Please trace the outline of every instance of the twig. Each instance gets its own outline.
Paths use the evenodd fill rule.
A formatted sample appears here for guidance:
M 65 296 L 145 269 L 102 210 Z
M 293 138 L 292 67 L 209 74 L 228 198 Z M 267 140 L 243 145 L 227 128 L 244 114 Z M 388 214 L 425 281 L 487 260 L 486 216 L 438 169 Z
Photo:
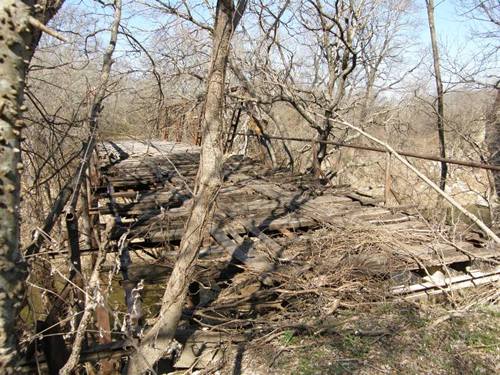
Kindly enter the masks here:
M 53 37 L 63 42 L 68 42 L 68 40 L 63 36 L 61 34 L 45 25 L 41 22 L 35 18 L 29 15 L 28 20 L 30 24 L 30 25 Z

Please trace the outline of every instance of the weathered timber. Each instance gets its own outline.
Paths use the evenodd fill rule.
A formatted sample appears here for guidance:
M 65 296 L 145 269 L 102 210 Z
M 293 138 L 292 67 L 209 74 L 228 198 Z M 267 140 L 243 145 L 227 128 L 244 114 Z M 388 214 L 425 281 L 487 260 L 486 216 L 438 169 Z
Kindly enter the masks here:
M 261 253 L 256 252 L 252 243 L 244 242 L 240 244 L 231 239 L 220 229 L 214 229 L 209 232 L 217 242 L 228 251 L 232 258 L 248 266 L 252 270 L 258 272 L 268 272 L 272 270 L 273 266 L 266 256 Z
M 422 269 L 435 266 L 443 266 L 455 263 L 468 262 L 478 259 L 488 259 L 498 257 L 498 248 L 494 245 L 482 248 L 475 247 L 473 244 L 466 242 L 460 242 L 454 245 L 443 243 L 432 243 L 417 245 L 405 245 L 401 247 L 396 247 L 383 252 L 347 256 L 343 261 L 346 266 L 355 268 L 357 271 L 368 274 L 386 274 L 389 270 L 393 271 L 414 270 Z
M 371 227 L 382 236 L 400 233 L 403 238 L 413 237 L 409 243 L 384 245 L 369 254 L 359 254 L 346 257 L 342 263 L 356 271 L 374 275 L 386 275 L 402 271 L 418 271 L 425 267 L 441 266 L 481 259 L 496 258 L 498 253 L 495 247 L 487 246 L 481 238 L 472 241 L 464 240 L 454 244 L 438 239 L 432 228 L 409 207 L 386 207 L 377 205 L 381 201 L 354 191 L 347 186 L 322 186 L 314 179 L 302 176 L 292 176 L 284 171 L 269 172 L 248 159 L 240 158 L 226 162 L 224 183 L 219 191 L 214 215 L 210 218 L 209 229 L 210 237 L 205 240 L 193 279 L 205 285 L 212 285 L 228 262 L 234 262 L 259 277 L 275 270 L 279 271 L 288 256 L 280 254 L 292 241 L 299 244 L 318 228 Z M 130 250 L 160 246 L 170 242 L 170 250 L 162 251 L 161 259 L 165 264 L 149 275 L 143 275 L 145 279 L 159 280 L 168 276 L 176 258 L 175 249 L 184 233 L 184 227 L 192 203 L 191 192 L 199 156 L 189 157 L 189 153 L 172 155 L 152 153 L 145 162 L 141 153 L 133 153 L 126 149 L 130 157 L 111 166 L 108 171 L 120 189 L 107 196 L 101 195 L 100 207 L 93 210 L 105 216 L 113 212 L 109 204 L 114 199 L 114 209 L 124 218 L 111 235 L 116 241 L 126 232 Z M 258 299 L 246 304 L 239 300 L 233 307 L 213 301 L 218 312 L 230 313 L 248 313 L 247 309 L 280 309 L 280 301 Z M 203 321 L 216 323 L 217 319 L 204 316 Z M 138 274 L 133 277 L 137 281 L 142 277 Z
M 391 291 L 394 295 L 402 297 L 408 300 L 418 300 L 445 293 L 449 293 L 460 289 L 474 287 L 490 283 L 494 283 L 500 281 L 500 267 L 497 267 L 489 271 L 484 272 L 480 271 L 469 271 L 465 274 L 450 277 L 446 276 L 441 278 L 436 276 L 431 276 L 429 281 L 425 281 L 420 283 L 407 286 L 397 286 L 391 289 Z

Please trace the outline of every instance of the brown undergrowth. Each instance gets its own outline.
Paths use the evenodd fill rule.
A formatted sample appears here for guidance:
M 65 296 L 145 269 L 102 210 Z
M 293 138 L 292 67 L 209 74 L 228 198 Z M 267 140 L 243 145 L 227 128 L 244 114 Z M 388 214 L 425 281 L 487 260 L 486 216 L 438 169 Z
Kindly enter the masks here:
M 432 303 L 419 305 L 406 303 L 387 302 L 378 304 L 362 305 L 346 309 L 340 309 L 334 314 L 321 318 L 309 319 L 308 329 L 291 328 L 282 330 L 270 340 L 257 339 L 240 347 L 240 361 L 229 360 L 223 373 L 241 374 L 299 374 L 303 375 L 322 374 L 489 374 L 498 373 L 499 345 L 498 338 L 500 313 L 496 307 L 480 305 L 464 313 L 450 314 L 445 305 Z
M 194 313 L 205 325 L 228 334 L 244 334 L 247 340 L 226 356 L 222 372 L 229 374 L 405 374 L 495 374 L 499 354 L 500 312 L 497 307 L 498 292 L 495 285 L 445 293 L 431 299 L 412 301 L 397 299 L 391 294 L 391 287 L 397 284 L 418 282 L 416 274 L 405 269 L 405 246 L 418 244 L 419 239 L 404 232 L 388 232 L 381 227 L 346 223 L 333 228 L 327 227 L 301 236 L 286 246 L 277 269 L 263 285 L 262 276 L 248 272 L 238 273 L 214 301 Z M 456 272 L 440 268 L 445 272 Z
M 341 222 L 303 233 L 269 234 L 284 249 L 275 258 L 276 268 L 270 272 L 258 272 L 241 264 L 228 265 L 228 258 L 203 258 L 199 261 L 196 279 L 199 284 L 184 311 L 180 328 L 216 332 L 227 345 L 222 361 L 201 367 L 205 373 L 239 374 L 416 374 L 495 374 L 500 345 L 498 340 L 500 311 L 497 306 L 499 294 L 497 285 L 490 284 L 480 287 L 441 293 L 431 299 L 405 300 L 394 296 L 391 289 L 397 285 L 415 284 L 437 271 L 451 276 L 457 272 L 453 267 L 434 266 L 424 270 L 414 270 L 416 261 L 407 249 L 420 244 L 451 239 L 451 235 L 437 227 L 415 232 L 413 228 L 389 231 L 382 226 L 352 222 Z M 157 303 L 163 291 L 161 280 L 155 278 L 144 288 L 143 305 L 147 320 L 155 315 L 158 309 Z M 158 263 L 173 261 L 164 259 L 156 263 L 161 272 L 170 268 Z M 152 275 L 152 264 L 147 264 L 145 269 Z M 266 248 L 258 248 L 261 255 L 267 253 Z M 246 237 L 244 242 L 251 242 L 253 237 Z

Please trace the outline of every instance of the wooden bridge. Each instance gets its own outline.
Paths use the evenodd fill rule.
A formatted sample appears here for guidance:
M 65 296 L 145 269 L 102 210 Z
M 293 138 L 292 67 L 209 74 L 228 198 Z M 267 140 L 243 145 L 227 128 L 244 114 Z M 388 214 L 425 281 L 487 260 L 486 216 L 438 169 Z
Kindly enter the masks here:
M 498 257 L 498 249 L 473 227 L 463 225 L 455 241 L 439 233 L 446 232 L 446 228 L 435 229 L 411 207 L 385 207 L 383 203 L 345 186 L 323 185 L 314 176 L 293 174 L 285 170 L 270 170 L 254 160 L 241 156 L 229 156 L 225 162 L 224 183 L 218 195 L 216 210 L 210 220 L 209 229 L 201 250 L 192 293 L 191 314 L 199 307 L 211 306 L 213 312 L 234 307 L 239 298 L 243 304 L 253 298 L 252 304 L 246 307 L 246 312 L 259 307 L 259 296 L 263 296 L 262 305 L 268 308 L 284 301 L 284 292 L 275 287 L 274 272 L 295 261 L 289 250 L 293 246 L 307 246 L 319 233 L 342 236 L 352 227 L 372 228 L 379 233 L 404 237 L 405 241 L 385 242 L 371 253 L 357 252 L 358 244 L 352 242 L 352 251 L 347 251 L 337 268 L 344 265 L 351 270 L 394 280 L 390 293 L 396 298 L 418 299 L 444 292 L 499 281 L 500 267 L 482 266 L 482 261 Z M 190 208 L 193 188 L 199 161 L 199 151 L 196 146 L 160 141 L 115 140 L 97 144 L 91 175 L 90 214 L 95 229 L 107 236 L 107 251 L 119 253 L 120 286 L 126 291 L 123 303 L 132 317 L 133 332 L 137 332 L 147 316 L 142 310 L 140 294 L 142 282 L 153 283 L 168 276 L 173 266 Z M 236 272 L 230 267 L 256 275 L 260 282 L 252 290 L 252 297 L 243 293 L 233 297 L 233 304 L 217 303 L 221 293 Z M 224 338 L 219 335 L 215 340 L 208 332 L 184 341 L 184 355 L 176 362 L 176 367 L 190 367 L 196 360 L 193 345 L 199 340 L 214 347 Z M 121 341 L 111 340 L 111 334 L 104 345 L 82 353 L 82 359 L 101 358 L 95 353 L 123 353 L 124 347 Z M 79 269 L 82 254 L 97 251 L 95 247 L 69 240 L 69 257 Z M 438 277 L 434 272 L 448 265 L 454 272 Z M 38 253 L 43 242 L 36 240 L 28 254 Z M 204 314 L 199 319 L 207 319 L 212 323 L 223 318 Z M 201 289 L 219 292 L 202 294 Z M 112 222 L 112 226 L 104 230 L 106 222 Z
M 428 223 L 410 208 L 398 207 L 384 207 L 381 202 L 353 190 L 348 186 L 321 185 L 313 176 L 293 175 L 286 171 L 271 171 L 251 159 L 232 155 L 225 163 L 224 184 L 218 196 L 217 208 L 210 224 L 209 237 L 201 254 L 224 254 L 252 268 L 272 270 L 274 262 L 279 262 L 281 249 L 287 242 L 296 241 L 309 231 L 329 225 L 334 232 L 336 226 L 345 223 L 377 226 L 389 231 L 413 233 L 418 237 L 413 245 L 403 247 L 394 259 L 371 259 L 370 262 L 380 268 L 386 262 L 391 261 L 391 269 L 417 270 L 426 267 L 469 261 L 497 256 L 496 248 L 486 245 L 479 233 L 472 228 L 463 232 L 460 242 L 436 241 L 435 233 Z M 106 142 L 97 148 L 102 172 L 101 184 L 97 189 L 100 204 L 92 210 L 102 216 L 111 215 L 115 216 L 115 227 L 111 235 L 113 241 L 125 235 L 130 247 L 136 249 L 157 248 L 169 244 L 177 245 L 182 236 L 184 223 L 189 212 L 191 193 L 198 166 L 199 155 L 197 147 L 158 141 L 143 143 L 132 141 Z M 252 246 L 241 245 L 250 241 Z

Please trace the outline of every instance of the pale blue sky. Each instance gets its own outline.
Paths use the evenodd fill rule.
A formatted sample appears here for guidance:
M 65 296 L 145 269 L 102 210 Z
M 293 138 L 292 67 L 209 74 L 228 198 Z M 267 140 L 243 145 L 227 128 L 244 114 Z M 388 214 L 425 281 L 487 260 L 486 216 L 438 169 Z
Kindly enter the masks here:
M 477 27 L 481 27 L 480 23 L 473 21 L 464 17 L 458 13 L 456 8 L 457 0 L 435 0 L 436 10 L 435 8 L 436 24 L 440 42 L 449 47 L 454 48 L 468 42 L 470 33 L 469 33 L 471 26 Z M 420 27 L 417 31 L 418 38 L 423 43 L 429 40 L 429 35 L 425 7 L 425 0 L 416 0 L 415 3 L 418 8 L 417 16 Z M 91 0 L 67 0 L 65 6 L 77 6 L 88 9 L 89 5 L 93 3 Z M 148 28 L 148 20 L 136 14 L 137 19 L 132 22 L 144 28 Z M 129 17 L 131 16 L 126 6 L 129 1 L 124 1 L 124 14 Z M 100 7 L 99 5 L 92 5 L 96 9 Z M 147 3 L 147 0 L 142 0 L 141 3 Z
M 479 30 L 484 29 L 485 24 L 463 16 L 457 6 L 460 0 L 435 0 L 436 9 L 435 10 L 436 24 L 443 62 L 448 52 L 452 61 L 457 60 L 466 61 L 473 56 L 478 55 L 478 50 L 483 50 L 485 46 L 476 39 L 471 40 L 471 29 Z M 412 36 L 410 33 L 410 42 L 416 42 L 417 46 L 413 50 L 417 61 L 424 51 L 430 51 L 430 41 L 425 4 L 425 0 L 415 0 L 414 4 L 418 10 L 413 14 L 409 15 L 410 18 L 416 18 L 416 22 L 417 26 Z M 129 25 L 138 27 L 142 29 L 154 29 L 160 25 L 150 18 L 147 18 L 140 14 L 131 12 L 127 5 L 136 0 L 124 0 L 124 15 Z M 98 9 L 101 7 L 92 0 L 67 0 L 65 7 L 79 7 L 88 11 L 91 8 Z M 493 66 L 498 76 L 498 63 L 493 61 Z M 155 3 L 151 0 L 143 0 L 136 3 Z M 147 36 L 139 34 L 135 36 L 142 40 Z M 118 49 L 127 48 L 124 44 L 119 43 Z M 200 4 L 199 0 L 193 3 Z M 215 0 L 209 2 L 215 4 Z
M 458 39 L 464 38 L 467 33 L 468 24 L 464 17 L 458 16 L 456 6 L 456 1 L 452 0 L 445 0 L 443 1 L 437 1 L 435 11 L 436 22 L 436 26 L 440 35 L 445 35 L 448 37 L 458 37 Z
M 455 0 L 443 0 L 441 1 L 435 0 L 435 18 L 438 37 L 441 47 L 446 47 L 450 49 L 452 53 L 467 45 L 467 50 L 474 49 L 475 43 L 471 42 L 471 27 L 481 27 L 478 22 L 469 19 L 459 14 L 457 9 Z M 423 19 L 421 23 L 425 26 L 421 36 L 422 40 L 430 44 L 430 36 L 427 21 L 427 16 L 424 4 L 420 12 Z

